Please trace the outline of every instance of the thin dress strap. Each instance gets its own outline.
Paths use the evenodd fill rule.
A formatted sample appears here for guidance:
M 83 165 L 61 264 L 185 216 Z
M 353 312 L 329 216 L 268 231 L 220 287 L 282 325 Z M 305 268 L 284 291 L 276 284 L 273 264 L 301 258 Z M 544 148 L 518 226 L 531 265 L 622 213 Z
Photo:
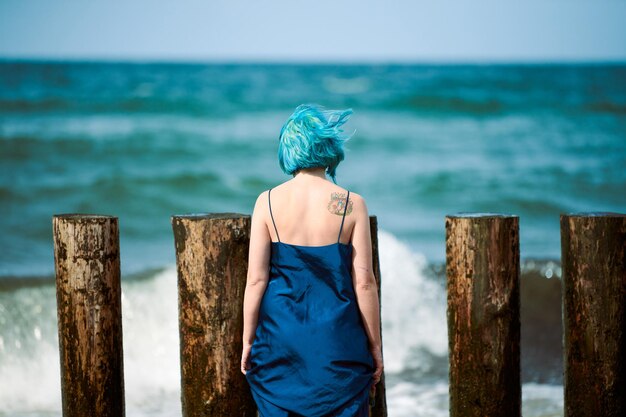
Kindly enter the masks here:
M 344 222 L 349 200 L 349 196 L 350 192 L 348 189 L 344 211 L 340 228 L 337 242 L 340 242 L 341 234 Z
M 268 194 L 268 201 L 270 214 L 275 230 L 278 241 L 279 243 L 280 241 L 280 239 L 278 233 L 273 216 L 271 206 L 271 201 L 270 197 L 271 193 L 271 189 L 269 189 Z

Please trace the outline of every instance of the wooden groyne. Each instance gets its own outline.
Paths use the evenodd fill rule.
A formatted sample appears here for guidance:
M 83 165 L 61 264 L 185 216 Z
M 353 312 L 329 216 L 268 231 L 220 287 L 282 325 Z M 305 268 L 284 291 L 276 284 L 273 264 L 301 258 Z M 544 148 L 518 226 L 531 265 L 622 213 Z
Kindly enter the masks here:
M 615 213 L 580 213 L 561 215 L 562 284 L 564 332 L 565 368 L 564 378 L 565 416 L 570 417 L 597 416 L 611 417 L 626 416 L 626 215 Z
M 446 215 L 446 241 L 447 309 L 450 369 L 450 416 L 521 416 L 520 355 L 520 274 L 519 217 L 511 215 L 486 213 Z M 243 298 L 246 282 L 251 216 L 231 213 L 172 216 L 178 278 L 179 324 L 181 368 L 181 401 L 184 416 L 256 416 L 256 409 L 244 377 L 239 370 L 243 324 Z M 63 416 L 121 416 L 125 415 L 118 218 L 110 216 L 79 214 L 53 215 L 53 231 L 63 409 Z M 570 417 L 598 415 L 613 417 L 626 414 L 626 215 L 618 213 L 577 213 L 561 215 L 561 233 L 565 374 L 565 416 Z M 381 287 L 377 219 L 370 215 L 374 272 L 380 297 Z M 376 404 L 370 411 L 370 416 L 387 417 L 384 373 L 377 387 Z
M 520 309 L 519 220 L 517 216 L 478 213 L 445 216 L 446 238 L 447 314 L 449 343 L 450 413 L 451 417 L 498 417 L 512 417 L 521 416 L 520 347 Z
M 59 341 L 61 369 L 62 408 L 64 417 L 119 417 L 125 414 L 123 364 L 119 237 L 118 219 L 111 216 L 67 214 L 53 216 L 53 231 Z

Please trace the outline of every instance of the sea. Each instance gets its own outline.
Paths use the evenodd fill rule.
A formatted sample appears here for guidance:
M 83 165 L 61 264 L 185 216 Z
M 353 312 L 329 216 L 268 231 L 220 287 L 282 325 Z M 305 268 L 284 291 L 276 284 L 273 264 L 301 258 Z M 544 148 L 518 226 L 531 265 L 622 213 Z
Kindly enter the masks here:
M 593 211 L 626 212 L 626 63 L 368 64 L 363 65 L 250 63 L 68 62 L 2 60 L 0 64 L 0 362 L 0 416 L 61 417 L 61 397 L 51 216 L 70 212 L 119 216 L 121 255 L 125 396 L 127 416 L 181 416 L 175 255 L 171 219 L 172 214 L 231 212 L 250 214 L 258 194 L 291 178 L 279 169 L 277 157 L 278 133 L 289 115 L 300 103 L 317 103 L 332 109 L 352 108 L 354 112 L 344 130 L 353 136 L 345 144 L 346 157 L 337 170 L 337 183 L 365 197 L 371 215 L 377 216 L 382 284 L 382 323 L 389 417 L 444 417 L 449 413 L 445 275 L 445 217 L 463 212 L 488 212 L 520 216 L 523 415 L 527 417 L 563 416 L 563 371 L 560 296 L 560 214 Z

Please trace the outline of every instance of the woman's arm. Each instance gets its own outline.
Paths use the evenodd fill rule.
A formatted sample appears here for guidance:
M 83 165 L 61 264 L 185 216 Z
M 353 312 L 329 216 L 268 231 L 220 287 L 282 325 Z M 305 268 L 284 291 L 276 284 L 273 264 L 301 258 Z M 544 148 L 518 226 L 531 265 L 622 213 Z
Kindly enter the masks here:
M 245 375 L 245 370 L 249 368 L 249 357 L 250 349 L 254 340 L 258 319 L 258 314 L 261 301 L 266 288 L 269 277 L 269 259 L 271 251 L 271 242 L 265 219 L 267 208 L 267 192 L 264 192 L 257 198 L 251 220 L 251 229 L 248 264 L 247 281 L 244 295 L 243 312 L 243 348 L 241 370 Z
M 366 329 L 369 341 L 371 347 L 381 347 L 379 303 L 377 287 L 373 270 L 371 238 L 369 215 L 365 201 L 358 195 L 352 196 L 356 193 L 351 193 L 351 199 L 353 202 L 353 212 L 355 215 L 355 225 L 352 239 L 353 251 L 353 263 L 352 278 L 357 300 Z
M 376 369 L 374 376 L 375 383 L 379 380 L 383 370 L 382 355 L 382 348 L 380 330 L 380 322 L 379 303 L 377 286 L 373 270 L 370 224 L 369 216 L 365 200 L 359 195 L 351 192 L 351 199 L 353 203 L 353 212 L 355 216 L 355 225 L 352 239 L 353 251 L 353 263 L 352 278 L 357 300 L 369 341 L 371 351 L 374 357 Z

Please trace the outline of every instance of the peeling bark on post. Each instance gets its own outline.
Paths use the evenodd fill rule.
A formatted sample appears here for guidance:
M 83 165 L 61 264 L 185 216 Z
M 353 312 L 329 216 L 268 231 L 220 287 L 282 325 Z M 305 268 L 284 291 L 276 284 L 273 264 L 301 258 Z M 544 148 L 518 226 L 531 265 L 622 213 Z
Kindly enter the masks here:
M 578 213 L 560 215 L 561 233 L 564 336 L 565 375 L 564 379 L 565 417 L 587 416 L 597 416 L 614 417 L 626 415 L 626 214 L 610 213 Z
M 447 310 L 450 370 L 450 417 L 468 416 L 513 417 L 521 416 L 519 282 L 520 271 L 519 258 L 519 220 L 517 216 L 486 213 L 446 216 L 446 244 Z
M 62 407 L 64 417 L 103 416 L 119 417 L 125 415 L 123 366 L 119 237 L 118 218 L 110 216 L 66 214 L 53 216 L 54 257 L 55 263 L 58 323 L 61 369 Z
M 242 348 L 243 314 L 243 298 L 246 285 L 250 231 L 250 216 L 233 213 L 195 214 L 172 217 L 177 262 L 178 284 L 181 378 L 181 389 L 183 417 L 214 416 L 256 416 L 256 407 L 244 376 L 240 371 L 240 359 Z
M 379 300 L 381 300 L 381 278 L 379 258 L 378 236 L 377 217 L 372 215 L 370 217 L 370 225 L 372 245 L 373 269 L 376 280 Z M 370 417 L 387 417 L 386 392 L 384 370 L 379 382 L 376 386 L 375 405 L 370 410 Z M 382 342 L 382 319 L 381 321 L 381 344 Z M 379 307 L 379 313 L 382 306 L 382 303 Z

